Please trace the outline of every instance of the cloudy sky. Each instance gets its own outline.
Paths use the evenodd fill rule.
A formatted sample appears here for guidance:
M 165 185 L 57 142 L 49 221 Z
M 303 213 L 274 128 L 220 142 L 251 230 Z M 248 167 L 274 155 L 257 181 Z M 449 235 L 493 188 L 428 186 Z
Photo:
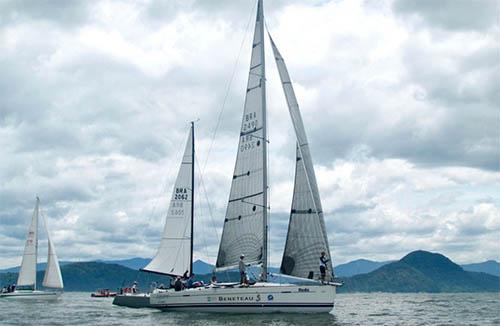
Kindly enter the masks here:
M 202 175 L 206 192 L 198 180 L 195 257 L 211 262 L 215 261 L 235 157 L 247 76 L 255 7 L 254 0 L 66 1 L 1 0 L 0 5 L 0 268 L 20 263 L 25 236 L 37 193 L 61 260 L 112 259 L 153 256 L 158 245 L 169 198 L 191 120 L 196 119 L 198 177 Z M 500 1 L 332 0 L 270 0 L 265 3 L 267 24 L 289 67 L 303 115 L 316 168 L 334 263 L 360 258 L 379 260 L 396 259 L 417 248 L 439 252 L 462 264 L 500 258 Z M 294 135 L 269 45 L 267 64 L 270 152 L 271 264 L 278 265 L 282 253 L 292 192 L 294 167 Z

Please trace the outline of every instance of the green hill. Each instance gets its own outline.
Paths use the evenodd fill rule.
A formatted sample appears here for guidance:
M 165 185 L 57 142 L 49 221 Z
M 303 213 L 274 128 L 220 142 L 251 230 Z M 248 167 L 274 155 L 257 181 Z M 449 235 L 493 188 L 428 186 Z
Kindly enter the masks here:
M 446 257 L 440 254 L 423 251 L 416 251 L 407 255 L 400 260 L 383 266 L 372 272 L 343 279 L 345 285 L 339 289 L 339 292 L 459 292 L 500 292 L 500 278 L 495 276 L 484 273 L 470 272 L 464 271 L 462 267 L 454 263 Z
M 486 273 L 467 272 L 443 255 L 424 251 L 416 251 L 407 255 L 398 261 L 387 264 L 369 273 L 343 278 L 344 286 L 339 288 L 339 292 L 500 292 L 500 278 Z M 99 288 L 117 289 L 123 286 L 129 286 L 134 281 L 138 281 L 141 290 L 147 290 L 152 282 L 168 285 L 170 281 L 169 277 L 139 271 L 120 265 L 101 262 L 79 262 L 66 264 L 61 268 L 66 291 L 93 291 Z M 217 273 L 217 280 L 222 281 L 239 281 L 239 272 L 230 271 Z M 0 273 L 0 285 L 3 286 L 17 282 L 17 273 Z M 196 279 L 209 283 L 212 274 L 196 275 Z M 39 286 L 43 278 L 43 271 L 39 271 L 37 275 Z

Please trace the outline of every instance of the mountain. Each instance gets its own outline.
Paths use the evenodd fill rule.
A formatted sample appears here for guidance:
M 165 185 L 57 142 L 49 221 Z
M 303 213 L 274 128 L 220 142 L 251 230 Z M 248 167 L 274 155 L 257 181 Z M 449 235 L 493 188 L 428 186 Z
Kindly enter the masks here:
M 500 278 L 489 274 L 466 271 L 443 255 L 424 251 L 416 251 L 407 255 L 400 260 L 386 264 L 371 272 L 343 278 L 344 285 L 337 290 L 340 292 L 479 292 L 500 292 Z M 138 281 L 140 289 L 146 290 L 152 282 L 162 283 L 166 285 L 171 281 L 169 277 L 143 272 L 117 264 L 102 262 L 80 262 L 64 264 L 61 268 L 66 291 L 93 291 L 99 288 L 117 289 L 123 286 L 128 286 L 134 281 Z M 213 266 L 199 260 L 194 263 L 196 279 L 208 282 L 212 275 Z M 216 272 L 217 280 L 222 281 L 238 281 L 239 275 L 238 271 Z M 0 274 L 0 285 L 3 286 L 17 282 L 17 273 L 8 272 Z M 43 272 L 39 271 L 36 276 L 40 283 L 43 278 Z M 258 271 L 253 272 L 249 269 L 255 275 Z
M 152 259 L 146 258 L 141 258 L 138 257 L 134 258 L 118 260 L 102 260 L 104 261 L 99 260 L 96 262 L 101 262 L 109 264 L 115 264 L 130 268 L 131 269 L 138 270 L 146 266 L 151 260 Z
M 357 275 L 352 277 L 343 279 L 344 283 L 343 287 L 339 288 L 339 292 L 452 292 L 500 292 L 500 278 L 490 274 L 464 271 L 463 268 L 453 262 L 443 255 L 419 250 L 410 253 L 398 261 L 387 264 L 369 273 Z
M 467 264 L 461 265 L 464 270 L 474 272 L 481 272 L 486 273 L 500 277 L 500 263 L 494 260 L 489 260 L 484 262 L 480 263 Z
M 363 259 L 359 259 L 347 263 L 338 265 L 334 267 L 334 272 L 335 276 L 340 277 L 350 277 L 355 275 L 368 273 L 374 271 L 382 266 L 392 262 L 393 261 L 388 261 L 380 262 Z
M 139 272 L 135 270 L 116 264 L 109 264 L 101 262 L 79 262 L 65 265 L 61 267 L 65 291 L 93 291 L 99 288 L 117 289 L 123 286 L 129 285 L 134 281 L 138 281 L 140 286 L 148 286 L 152 282 L 169 284 L 169 278 L 165 276 Z M 18 274 L 16 273 L 2 273 L 0 276 L 0 285 L 4 286 L 8 284 L 16 283 Z M 40 287 L 43 279 L 43 272 L 37 272 L 37 286 Z
M 141 258 L 137 257 L 135 258 L 126 259 L 118 260 L 97 260 L 96 262 L 108 264 L 114 264 L 123 266 L 134 270 L 138 270 L 146 266 L 152 259 L 146 258 Z M 194 274 L 207 274 L 212 272 L 214 266 L 204 262 L 200 260 L 198 260 L 193 263 L 194 269 Z M 18 273 L 20 266 L 19 266 L 9 268 L 1 270 L 0 269 L 0 273 Z M 37 271 L 44 271 L 46 267 L 46 263 L 37 263 Z M 61 267 L 68 264 L 72 264 L 77 262 L 64 261 L 60 261 L 60 265 Z
M 20 266 L 16 266 L 16 267 L 7 268 L 7 269 L 0 270 L 0 273 L 18 273 L 20 268 Z M 44 271 L 46 267 L 46 263 L 38 263 L 37 266 L 37 271 Z M 60 266 L 61 266 L 72 263 L 73 262 L 65 261 L 61 261 L 59 262 Z
M 193 264 L 193 271 L 195 275 L 211 274 L 214 269 L 215 266 L 207 263 L 201 260 L 196 260 Z

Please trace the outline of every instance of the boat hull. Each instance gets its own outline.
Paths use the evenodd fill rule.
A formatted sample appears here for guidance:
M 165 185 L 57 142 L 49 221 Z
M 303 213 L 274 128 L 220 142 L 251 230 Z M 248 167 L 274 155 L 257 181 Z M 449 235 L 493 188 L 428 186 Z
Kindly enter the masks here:
M 336 290 L 335 286 L 329 285 L 322 285 L 304 286 L 261 283 L 247 287 L 213 287 L 190 289 L 177 292 L 173 290 L 157 291 L 151 294 L 150 303 L 152 307 L 167 311 L 186 311 L 228 313 L 272 313 L 276 312 L 297 313 L 327 313 L 333 310 Z
M 61 296 L 62 292 L 50 291 L 29 291 L 17 290 L 10 293 L 4 293 L 0 294 L 0 298 L 9 299 L 35 300 L 53 300 L 57 299 Z
M 113 305 L 129 307 L 130 308 L 151 308 L 150 301 L 150 295 L 148 294 L 118 294 L 120 295 L 116 295 L 113 301 Z

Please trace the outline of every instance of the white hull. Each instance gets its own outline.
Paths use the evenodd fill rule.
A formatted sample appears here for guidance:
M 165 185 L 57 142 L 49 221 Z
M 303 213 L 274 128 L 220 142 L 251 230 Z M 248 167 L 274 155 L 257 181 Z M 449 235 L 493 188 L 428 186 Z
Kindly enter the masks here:
M 190 289 L 177 292 L 173 290 L 158 290 L 151 294 L 150 303 L 152 307 L 168 311 L 185 311 L 231 313 L 269 313 L 276 312 L 299 313 L 316 313 L 320 312 L 327 313 L 333 310 L 336 287 L 332 285 L 306 285 L 302 286 L 287 284 L 257 283 L 256 285 L 245 287 L 213 287 Z
M 17 290 L 10 293 L 1 293 L 0 298 L 31 300 L 53 300 L 57 299 L 61 296 L 62 292 L 50 291 L 33 291 Z

